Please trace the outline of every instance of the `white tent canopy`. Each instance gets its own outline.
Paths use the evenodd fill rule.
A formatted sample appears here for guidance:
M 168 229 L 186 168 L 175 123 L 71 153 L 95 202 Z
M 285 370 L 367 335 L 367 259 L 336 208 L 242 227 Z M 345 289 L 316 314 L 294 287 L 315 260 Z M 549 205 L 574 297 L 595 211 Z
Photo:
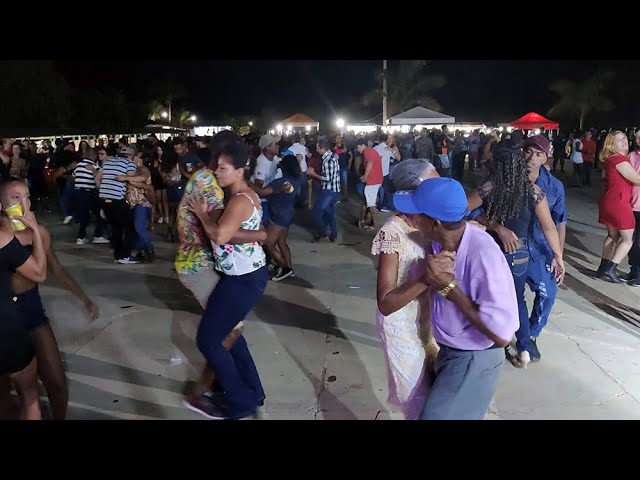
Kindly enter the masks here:
M 394 116 L 388 119 L 388 125 L 438 125 L 455 123 L 455 117 L 436 112 L 420 106 L 418 106 Z

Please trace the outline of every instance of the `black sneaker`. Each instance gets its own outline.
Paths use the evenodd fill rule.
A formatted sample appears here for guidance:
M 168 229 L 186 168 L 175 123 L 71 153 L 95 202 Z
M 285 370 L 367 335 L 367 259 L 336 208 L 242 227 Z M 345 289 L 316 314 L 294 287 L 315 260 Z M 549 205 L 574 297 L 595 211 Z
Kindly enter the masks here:
M 537 338 L 535 337 L 531 337 L 530 340 L 531 344 L 531 348 L 529 351 L 532 363 L 536 363 L 540 361 L 541 359 L 541 355 L 539 350 L 537 346 Z
M 635 287 L 640 287 L 640 276 L 636 276 L 628 280 L 627 284 L 630 286 Z
M 294 273 L 292 269 L 287 267 L 281 267 L 278 272 L 272 279 L 273 281 L 277 282 L 294 275 Z
M 228 419 L 227 413 L 209 398 L 204 396 L 196 400 L 183 399 L 183 404 L 189 409 L 210 419 Z

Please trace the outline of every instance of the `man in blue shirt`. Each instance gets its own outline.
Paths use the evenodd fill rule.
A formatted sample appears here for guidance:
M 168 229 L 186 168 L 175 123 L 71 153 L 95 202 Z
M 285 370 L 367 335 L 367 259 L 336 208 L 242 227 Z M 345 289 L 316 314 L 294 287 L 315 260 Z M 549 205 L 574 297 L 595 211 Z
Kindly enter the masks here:
M 530 288 L 536 294 L 530 318 L 531 349 L 530 354 L 532 362 L 540 361 L 541 356 L 537 346 L 537 339 L 547 322 L 557 294 L 557 286 L 550 265 L 553 258 L 553 254 L 540 225 L 536 218 L 528 235 L 528 246 L 530 255 L 527 271 L 527 282 Z M 563 184 L 549 172 L 546 166 L 550 144 L 548 139 L 541 135 L 530 137 L 524 141 L 523 147 L 524 157 L 528 163 L 530 180 L 538 186 L 546 195 L 552 218 L 557 228 L 561 247 L 563 250 L 565 241 L 567 216 L 565 208 L 565 192 Z
M 529 330 L 530 342 L 527 348 L 532 362 L 539 362 L 541 357 L 537 344 L 537 339 L 547 322 L 557 294 L 557 284 L 551 269 L 551 262 L 554 256 L 537 218 L 534 218 L 527 236 L 527 247 L 529 254 L 526 276 L 526 282 L 535 296 L 533 307 L 529 320 Z M 524 159 L 528 164 L 530 181 L 535 184 L 545 193 L 551 216 L 557 228 L 561 249 L 563 249 L 565 241 L 567 216 L 565 209 L 565 193 L 563 184 L 551 174 L 545 166 L 549 157 L 550 143 L 546 137 L 538 135 L 525 139 L 522 145 Z M 518 235 L 503 225 L 496 225 L 493 230 L 505 247 L 505 251 L 513 252 L 517 250 Z M 477 193 L 473 192 L 469 197 L 471 213 L 468 218 L 474 219 L 484 213 L 483 208 L 477 208 L 472 198 Z M 524 295 L 518 297 L 518 302 L 526 302 Z M 518 139 L 512 139 L 514 144 L 519 144 Z

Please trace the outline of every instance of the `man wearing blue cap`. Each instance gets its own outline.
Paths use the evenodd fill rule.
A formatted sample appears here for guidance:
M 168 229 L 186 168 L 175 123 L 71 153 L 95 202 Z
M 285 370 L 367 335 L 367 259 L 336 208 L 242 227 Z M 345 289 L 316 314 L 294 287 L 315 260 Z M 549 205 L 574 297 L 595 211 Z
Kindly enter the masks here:
M 518 304 L 510 269 L 500 248 L 488 234 L 476 226 L 467 224 L 467 198 L 461 183 L 449 178 L 434 178 L 423 181 L 415 191 L 397 192 L 394 196 L 394 205 L 402 214 L 417 215 L 417 224 L 424 236 L 430 240 L 432 253 L 428 255 L 425 281 L 430 287 L 432 332 L 440 347 L 435 367 L 435 381 L 430 391 L 421 416 L 422 420 L 453 419 L 480 420 L 484 417 L 495 391 L 504 360 L 504 347 L 508 345 L 518 327 Z M 445 272 L 435 257 L 442 252 L 449 252 L 454 256 L 454 275 Z

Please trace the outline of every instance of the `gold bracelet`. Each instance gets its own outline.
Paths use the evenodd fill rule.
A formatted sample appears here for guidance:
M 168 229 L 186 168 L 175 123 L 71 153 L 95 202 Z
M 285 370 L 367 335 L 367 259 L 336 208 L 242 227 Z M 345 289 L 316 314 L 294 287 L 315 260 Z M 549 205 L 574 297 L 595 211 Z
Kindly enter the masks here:
M 458 284 L 457 280 L 454 279 L 454 280 L 445 287 L 442 289 L 438 290 L 438 294 L 444 298 L 448 298 L 449 294 L 456 288 Z

